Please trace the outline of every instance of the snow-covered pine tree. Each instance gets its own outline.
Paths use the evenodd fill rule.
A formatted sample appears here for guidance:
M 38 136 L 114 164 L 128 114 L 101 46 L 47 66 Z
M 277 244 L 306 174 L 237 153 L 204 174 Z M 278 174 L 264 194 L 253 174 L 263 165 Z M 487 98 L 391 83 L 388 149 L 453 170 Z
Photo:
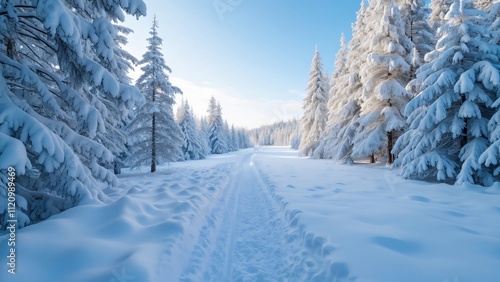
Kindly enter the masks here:
M 336 60 L 334 65 L 335 69 L 332 75 L 331 83 L 330 83 L 332 87 L 334 87 L 338 84 L 337 80 L 344 75 L 345 75 L 346 71 L 346 64 L 348 49 L 344 34 L 342 33 L 340 40 L 340 48 L 337 54 L 336 55 Z M 334 94 L 338 89 L 335 91 L 331 90 L 330 93 Z
M 359 115 L 362 91 L 362 86 L 360 73 L 361 67 L 365 65 L 368 52 L 369 43 L 366 39 L 371 32 L 371 25 L 368 21 L 370 17 L 372 6 L 366 8 L 364 0 L 361 1 L 360 9 L 357 13 L 357 20 L 353 28 L 353 36 L 350 42 L 347 54 L 345 75 L 338 78 L 337 83 L 334 88 L 335 91 L 329 101 L 329 123 L 328 128 L 330 132 L 323 138 L 322 143 L 323 148 L 319 157 L 330 158 L 347 163 L 352 162 L 352 158 L 353 139 L 358 125 L 357 120 Z
M 171 70 L 166 64 L 161 51 L 162 40 L 159 36 L 157 31 L 158 23 L 155 16 L 148 40 L 148 49 L 138 64 L 143 65 L 141 69 L 144 73 L 137 79 L 136 85 L 146 98 L 146 104 L 142 107 L 137 109 L 136 115 L 129 125 L 129 131 L 131 154 L 129 161 L 133 168 L 147 165 L 151 165 L 151 172 L 155 172 L 157 166 L 165 163 L 169 161 L 176 161 L 182 158 L 182 151 L 183 135 L 173 116 L 173 107 L 175 94 L 182 94 L 180 89 L 171 85 L 167 72 L 171 72 Z
M 189 106 L 188 102 L 183 100 L 177 111 L 177 121 L 182 132 L 184 137 L 184 141 L 182 147 L 183 155 L 185 160 L 195 160 L 204 159 L 205 157 L 199 131 L 197 130 L 195 121 L 194 116 Z
M 240 148 L 238 140 L 238 136 L 236 131 L 233 124 L 232 126 L 231 124 L 230 131 L 230 138 L 231 148 L 235 151 L 239 150 Z
M 112 23 L 125 20 L 124 12 L 138 16 L 146 14 L 145 4 L 140 0 L 113 2 L 105 6 L 92 2 L 54 0 L 50 1 L 32 1 L 12 0 L 0 2 L 0 183 L 7 185 L 6 172 L 9 166 L 16 170 L 16 197 L 18 226 L 22 227 L 46 218 L 61 211 L 77 205 L 82 199 L 93 200 L 104 199 L 99 184 L 114 185 L 117 181 L 112 171 L 108 170 L 114 160 L 113 153 L 98 139 L 110 129 L 108 121 L 114 119 L 115 111 L 108 108 L 111 103 L 123 114 L 144 101 L 137 89 L 124 83 L 115 71 L 121 60 L 116 51 L 121 49 L 117 44 L 117 27 Z M 5 228 L 7 207 L 6 190 L 0 188 L 0 228 Z
M 226 119 L 226 121 L 224 121 L 224 132 L 226 143 L 227 144 L 228 152 L 232 152 L 238 150 L 235 148 L 235 144 L 232 141 L 231 136 L 232 138 L 231 131 L 229 124 Z
M 200 135 L 200 140 L 202 147 L 203 151 L 203 155 L 207 156 L 211 153 L 211 149 L 209 145 L 209 135 L 208 137 L 209 127 L 208 122 L 206 118 L 205 117 L 201 117 L 198 121 L 198 128 Z
M 368 56 L 368 61 L 362 72 L 363 94 L 363 101 L 358 121 L 359 125 L 354 139 L 353 156 L 362 158 L 385 152 L 389 164 L 393 163 L 392 146 L 405 127 L 406 120 L 402 115 L 402 111 L 411 97 L 405 87 L 409 80 L 411 68 L 407 58 L 414 45 L 405 33 L 405 25 L 398 8 L 389 0 L 381 0 L 375 6 L 372 15 L 372 20 L 375 24 L 371 39 L 371 52 Z M 369 160 L 374 161 L 373 156 Z
M 433 29 L 437 31 L 445 21 L 444 18 L 453 3 L 454 3 L 460 0 L 431 0 L 429 6 L 430 10 L 431 8 L 431 13 L 429 17 L 429 22 Z
M 329 78 L 328 72 L 325 68 L 323 75 L 323 79 L 326 85 L 326 91 L 327 95 L 326 100 L 328 104 L 329 96 L 329 94 L 331 90 L 332 85 L 331 81 L 333 77 L 333 73 L 332 75 L 332 78 Z M 328 117 L 328 111 L 327 113 L 327 119 Z
M 115 103 L 111 100 L 107 99 L 102 99 L 108 110 L 105 120 L 106 124 L 107 132 L 102 132 L 97 134 L 96 139 L 99 143 L 103 144 L 115 154 L 115 160 L 113 164 L 114 173 L 119 174 L 124 163 L 130 152 L 126 146 L 127 140 L 125 129 L 126 124 L 130 123 L 132 111 L 123 111 L 122 105 Z M 128 43 L 127 35 L 134 31 L 130 29 L 116 24 L 114 26 L 117 31 L 115 42 L 115 50 L 116 64 L 110 64 L 108 63 L 104 65 L 108 70 L 114 74 L 119 82 L 125 84 L 130 85 L 132 80 L 127 73 L 135 68 L 133 66 L 138 62 L 136 58 L 120 47 Z
M 342 33 L 340 41 L 340 48 L 336 56 L 335 67 L 330 84 L 330 89 L 327 107 L 328 112 L 328 116 L 326 128 L 317 148 L 316 149 L 313 154 L 313 158 L 332 158 L 334 152 L 331 151 L 332 148 L 331 143 L 337 138 L 337 134 L 335 126 L 337 120 L 339 100 L 344 99 L 337 94 L 340 94 L 346 85 L 345 85 L 347 66 L 346 68 L 347 52 L 347 47 L 344 34 Z M 297 142 L 291 142 L 292 149 L 301 141 Z
M 394 151 L 400 156 L 395 165 L 401 165 L 403 177 L 415 177 L 436 176 L 438 180 L 456 179 L 457 185 L 465 182 L 487 184 L 492 181 L 490 170 L 480 165 L 483 161 L 486 165 L 495 164 L 494 155 L 486 153 L 481 156 L 490 144 L 488 137 L 494 142 L 497 125 L 494 117 L 490 120 L 492 113 L 491 106 L 495 107 L 499 103 L 492 103 L 498 98 L 499 72 L 493 65 L 499 62 L 498 54 L 500 54 L 498 47 L 490 43 L 489 33 L 485 27 L 485 13 L 475 9 L 470 2 L 461 1 L 453 4 L 445 17 L 446 22 L 440 29 L 435 50 L 427 54 L 426 63 L 417 72 L 417 83 L 421 84 L 423 91 L 408 104 L 405 110 L 411 128 L 397 141 Z
M 224 123 L 222 116 L 222 109 L 220 105 L 212 95 L 209 103 L 208 116 L 208 132 L 209 146 L 212 154 L 222 154 L 228 152 L 228 146 L 226 142 L 227 137 L 226 135 Z
M 326 108 L 328 96 L 328 84 L 325 80 L 321 59 L 318 48 L 316 46 L 315 54 L 312 62 L 307 89 L 307 96 L 304 100 L 303 108 L 304 110 L 304 115 L 301 120 L 301 131 L 302 139 L 300 145 L 300 153 L 306 156 L 310 155 L 316 148 L 325 128 L 327 120 L 327 108 Z
M 496 75 L 493 69 L 489 70 L 491 71 L 490 77 L 484 76 L 481 80 L 485 82 L 485 87 L 490 88 L 494 94 L 496 90 L 495 101 L 492 105 L 494 113 L 488 124 L 489 139 L 490 143 L 489 146 L 479 158 L 479 162 L 494 169 L 493 173 L 497 178 L 500 173 L 500 168 L 499 164 L 500 160 L 500 85 L 499 87 L 500 79 L 500 2 L 496 2 L 489 7 L 486 22 L 490 36 L 489 46 L 490 50 L 490 60 L 494 63 L 491 65 L 497 68 L 498 72 Z

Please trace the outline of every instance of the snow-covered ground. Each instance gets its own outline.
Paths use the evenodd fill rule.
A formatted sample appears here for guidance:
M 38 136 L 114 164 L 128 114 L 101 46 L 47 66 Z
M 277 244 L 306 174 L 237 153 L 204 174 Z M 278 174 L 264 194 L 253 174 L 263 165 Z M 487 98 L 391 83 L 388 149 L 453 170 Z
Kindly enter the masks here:
M 87 203 L 17 232 L 17 267 L 15 276 L 7 272 L 5 255 L 1 256 L 0 281 L 292 281 L 500 281 L 500 185 L 485 189 L 477 186 L 462 187 L 403 180 L 385 166 L 361 164 L 350 166 L 339 166 L 328 160 L 313 160 L 297 157 L 297 152 L 281 147 L 260 147 L 225 155 L 213 156 L 206 160 L 171 164 L 161 168 L 155 173 L 127 171 L 121 176 L 119 188 L 107 192 L 109 199 L 105 203 Z M 0 254 L 7 254 L 7 233 L 0 233 Z
M 254 161 L 273 196 L 290 214 L 294 214 L 305 235 L 334 246 L 333 259 L 338 266 L 345 266 L 345 271 L 337 273 L 339 277 L 349 277 L 356 281 L 434 281 L 439 282 L 500 281 L 500 184 L 490 188 L 470 185 L 461 187 L 405 180 L 397 176 L 397 172 L 380 165 L 359 164 L 351 166 L 337 165 L 327 160 L 315 160 L 296 157 L 296 152 L 290 149 L 258 148 Z

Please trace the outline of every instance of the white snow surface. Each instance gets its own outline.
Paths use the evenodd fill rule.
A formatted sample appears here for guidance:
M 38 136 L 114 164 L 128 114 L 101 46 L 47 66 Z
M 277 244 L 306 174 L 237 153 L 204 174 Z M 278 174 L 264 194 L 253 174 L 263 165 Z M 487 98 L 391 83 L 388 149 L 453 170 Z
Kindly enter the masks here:
M 258 147 L 224 155 L 210 156 L 206 160 L 175 163 L 161 167 L 154 175 L 146 171 L 127 171 L 121 176 L 118 188 L 105 190 L 110 199 L 105 203 L 86 203 L 54 216 L 43 222 L 18 230 L 16 234 L 16 275 L 8 274 L 6 264 L 8 232 L 0 232 L 0 281 L 272 281 L 500 281 L 500 184 L 487 188 L 471 185 L 455 186 L 402 179 L 393 171 L 381 165 L 359 164 L 350 166 L 338 165 L 330 160 L 314 160 L 297 156 L 297 152 L 283 147 Z

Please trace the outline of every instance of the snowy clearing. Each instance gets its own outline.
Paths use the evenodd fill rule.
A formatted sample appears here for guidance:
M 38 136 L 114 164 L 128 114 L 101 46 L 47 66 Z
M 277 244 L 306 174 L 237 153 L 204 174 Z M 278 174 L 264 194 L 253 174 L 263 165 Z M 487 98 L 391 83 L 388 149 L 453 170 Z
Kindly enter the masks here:
M 105 204 L 90 203 L 68 210 L 45 221 L 17 231 L 17 264 L 16 275 L 7 274 L 5 255 L 1 261 L 4 271 L 0 271 L 0 281 L 392 281 L 498 281 L 500 274 L 500 186 L 485 188 L 470 185 L 461 187 L 404 180 L 396 176 L 396 172 L 379 165 L 339 166 L 328 160 L 314 160 L 297 157 L 297 152 L 283 147 L 260 147 L 229 154 L 210 157 L 206 160 L 178 163 L 162 167 L 155 174 L 133 171 L 121 175 L 118 189 L 106 191 L 110 200 Z M 0 233 L 0 251 L 7 254 L 7 232 Z

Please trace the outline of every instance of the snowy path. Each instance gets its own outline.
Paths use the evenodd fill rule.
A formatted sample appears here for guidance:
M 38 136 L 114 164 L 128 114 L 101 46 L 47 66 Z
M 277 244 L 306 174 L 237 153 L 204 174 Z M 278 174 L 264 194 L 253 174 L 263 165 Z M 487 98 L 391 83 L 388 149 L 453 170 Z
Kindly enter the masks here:
M 207 223 L 201 230 L 198 242 L 191 256 L 181 277 L 181 281 L 301 281 L 315 279 L 322 282 L 326 277 L 327 271 L 321 271 L 321 267 L 327 266 L 324 256 L 328 256 L 328 248 L 324 248 L 318 244 L 311 244 L 307 247 L 301 238 L 299 229 L 290 225 L 279 205 L 272 197 L 260 178 L 259 174 L 253 165 L 251 153 L 246 156 L 240 164 L 234 180 L 226 195 L 220 199 L 212 213 L 207 218 Z
M 235 215 L 230 244 L 227 249 L 226 271 L 224 273 L 225 280 L 238 281 L 256 281 L 271 280 L 284 275 L 284 264 L 287 258 L 286 249 L 284 242 L 286 227 L 279 217 L 277 207 L 273 205 L 263 188 L 256 172 L 253 168 L 251 162 L 245 162 L 240 168 L 237 180 L 233 188 L 238 193 Z

